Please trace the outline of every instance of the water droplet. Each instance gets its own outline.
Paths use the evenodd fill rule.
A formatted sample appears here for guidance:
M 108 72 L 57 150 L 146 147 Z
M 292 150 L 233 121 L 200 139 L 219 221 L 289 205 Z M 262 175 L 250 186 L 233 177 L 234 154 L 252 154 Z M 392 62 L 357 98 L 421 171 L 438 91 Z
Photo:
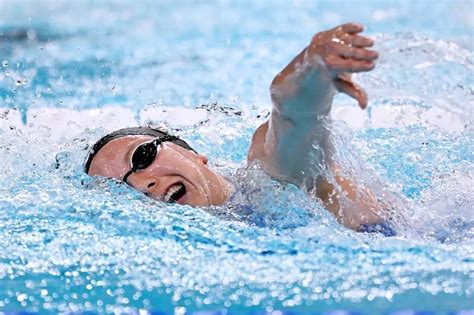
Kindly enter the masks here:
M 2 65 L 4 68 L 8 66 L 8 61 L 4 60 L 2 61 Z
M 24 85 L 28 82 L 27 80 L 17 79 L 16 81 L 15 79 L 15 84 L 16 86 L 20 86 Z
M 27 31 L 27 36 L 28 40 L 30 40 L 31 41 L 36 39 L 36 34 L 35 30 L 30 29 L 30 30 Z
M 20 302 L 23 302 L 27 297 L 27 295 L 23 293 L 24 294 L 20 294 L 17 296 L 17 300 Z

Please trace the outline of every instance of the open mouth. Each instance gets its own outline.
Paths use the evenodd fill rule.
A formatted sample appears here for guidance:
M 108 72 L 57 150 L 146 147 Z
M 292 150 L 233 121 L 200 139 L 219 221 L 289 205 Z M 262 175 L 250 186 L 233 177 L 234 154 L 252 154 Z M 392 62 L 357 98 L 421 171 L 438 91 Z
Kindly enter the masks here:
M 169 188 L 163 198 L 164 201 L 167 202 L 172 203 L 176 202 L 183 197 L 186 193 L 186 187 L 181 183 L 176 183 Z

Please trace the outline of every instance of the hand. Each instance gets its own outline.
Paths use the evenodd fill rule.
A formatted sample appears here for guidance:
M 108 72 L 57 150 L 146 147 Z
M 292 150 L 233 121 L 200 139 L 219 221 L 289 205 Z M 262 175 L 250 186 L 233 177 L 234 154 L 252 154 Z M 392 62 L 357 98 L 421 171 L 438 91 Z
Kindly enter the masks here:
M 373 46 L 374 41 L 366 36 L 357 35 L 363 31 L 363 26 L 353 23 L 346 23 L 330 30 L 318 33 L 313 37 L 310 44 L 306 49 L 304 59 L 319 56 L 322 60 L 327 70 L 329 71 L 337 90 L 348 95 L 357 100 L 361 108 L 367 107 L 367 95 L 363 88 L 353 82 L 351 78 L 351 73 L 369 71 L 373 69 L 375 65 L 374 61 L 378 58 L 378 52 L 366 48 Z

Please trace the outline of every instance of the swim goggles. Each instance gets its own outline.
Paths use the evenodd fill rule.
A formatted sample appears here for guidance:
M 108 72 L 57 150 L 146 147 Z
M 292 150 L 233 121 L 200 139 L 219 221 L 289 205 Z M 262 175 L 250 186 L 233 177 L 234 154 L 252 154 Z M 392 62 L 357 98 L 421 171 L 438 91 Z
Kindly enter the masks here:
M 134 127 L 130 128 L 126 128 L 115 131 L 103 137 L 96 142 L 89 151 L 84 162 L 84 171 L 88 174 L 92 162 L 94 158 L 101 149 L 104 146 L 111 141 L 122 137 L 136 135 L 144 135 L 153 137 L 156 139 L 144 143 L 137 147 L 131 157 L 131 171 L 124 176 L 124 181 L 134 172 L 144 169 L 152 164 L 158 152 L 158 148 L 161 143 L 165 141 L 170 141 L 184 148 L 197 153 L 194 149 L 189 146 L 186 142 L 161 130 L 148 127 Z M 153 145 L 149 144 L 153 142 Z
M 132 174 L 143 170 L 149 167 L 154 161 L 159 152 L 162 142 L 171 142 L 186 149 L 190 149 L 192 150 L 186 142 L 174 136 L 169 135 L 165 135 L 149 141 L 143 143 L 136 147 L 131 155 L 130 162 L 131 169 L 125 174 L 122 180 L 123 182 L 127 182 L 127 178 Z

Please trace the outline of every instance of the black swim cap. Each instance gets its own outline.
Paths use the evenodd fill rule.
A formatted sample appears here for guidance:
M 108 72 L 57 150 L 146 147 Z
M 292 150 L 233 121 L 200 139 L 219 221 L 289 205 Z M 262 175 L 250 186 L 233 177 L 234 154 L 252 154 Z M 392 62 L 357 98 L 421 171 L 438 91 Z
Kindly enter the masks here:
M 115 131 L 103 137 L 95 143 L 89 151 L 84 163 L 84 170 L 88 175 L 89 169 L 93 159 L 103 146 L 104 147 L 108 143 L 113 140 L 127 136 L 136 135 L 144 135 L 151 136 L 157 138 L 167 136 L 169 136 L 169 134 L 161 130 L 156 129 L 148 127 L 134 127 L 130 128 L 126 128 Z M 172 140 L 172 142 L 186 149 L 197 152 L 189 146 L 185 141 L 180 139 Z

